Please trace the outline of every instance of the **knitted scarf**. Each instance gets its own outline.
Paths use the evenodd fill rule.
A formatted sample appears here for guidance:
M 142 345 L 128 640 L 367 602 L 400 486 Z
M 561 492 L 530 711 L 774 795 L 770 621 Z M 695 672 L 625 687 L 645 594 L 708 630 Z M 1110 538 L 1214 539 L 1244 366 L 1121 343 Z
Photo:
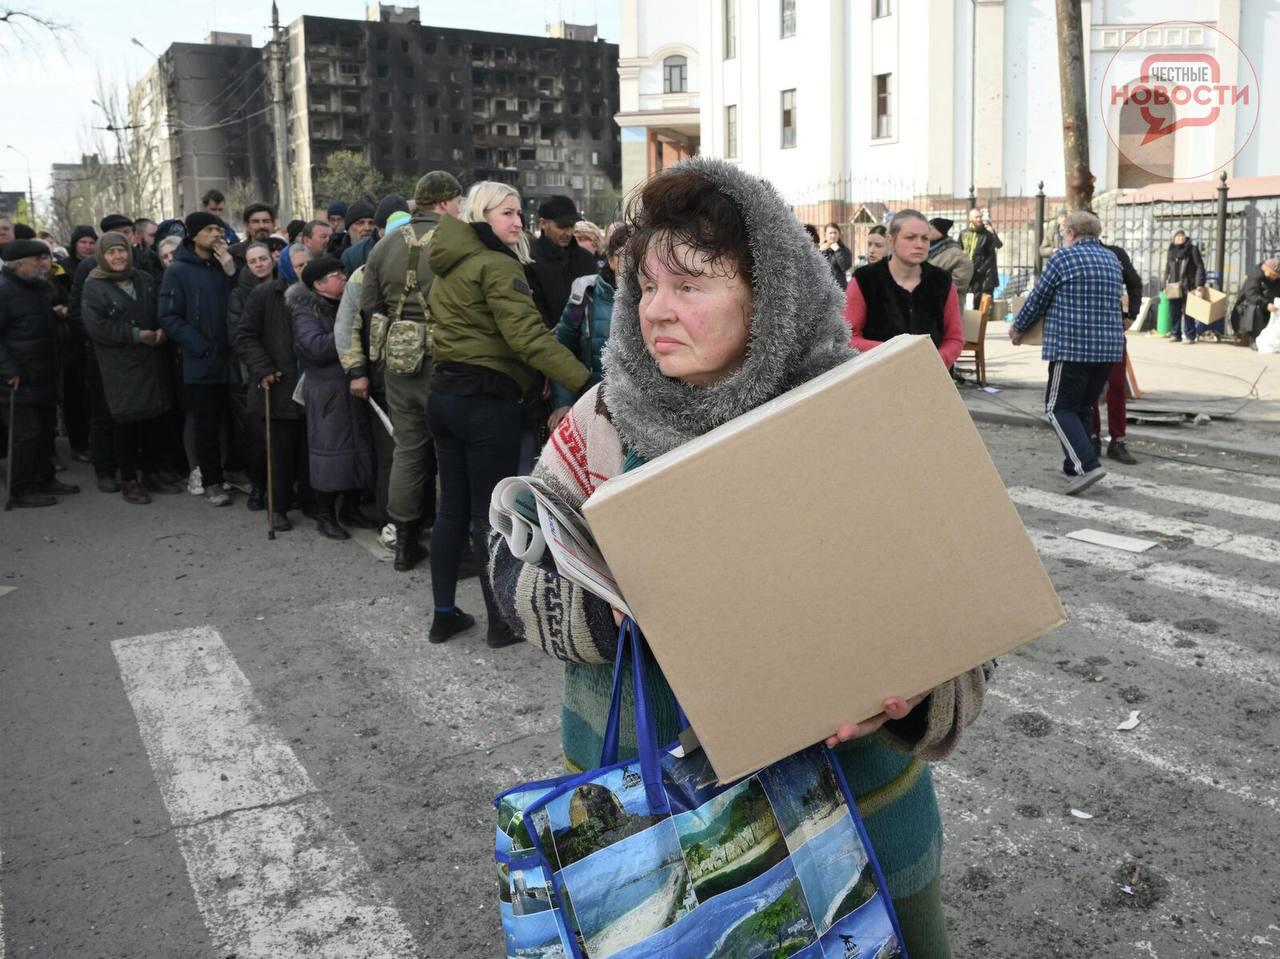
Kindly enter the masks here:
M 90 277 L 94 279 L 103 280 L 120 283 L 125 283 L 132 278 L 133 271 L 132 252 L 130 242 L 119 232 L 106 232 L 97 242 L 95 254 L 97 264 L 91 272 Z M 129 256 L 124 268 L 119 271 L 114 271 L 109 267 L 105 255 L 107 251 L 114 248 L 123 248 Z

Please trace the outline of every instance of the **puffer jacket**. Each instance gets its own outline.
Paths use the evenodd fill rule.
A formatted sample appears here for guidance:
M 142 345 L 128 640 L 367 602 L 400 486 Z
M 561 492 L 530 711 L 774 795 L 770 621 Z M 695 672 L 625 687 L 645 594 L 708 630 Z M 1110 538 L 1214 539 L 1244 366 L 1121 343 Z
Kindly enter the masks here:
M 556 382 L 552 382 L 552 408 L 570 407 L 580 394 L 603 379 L 602 353 L 609 337 L 613 313 L 614 287 L 600 274 L 577 279 L 555 331 L 556 339 L 569 348 L 590 371 L 591 376 L 582 390 L 573 393 Z
M 47 280 L 27 280 L 19 277 L 11 267 L 5 267 L 0 273 L 0 379 L 6 380 L 17 375 L 21 380 L 15 403 L 28 406 L 52 406 L 57 404 L 60 373 L 60 347 L 56 319 L 53 308 L 57 292 Z M 8 388 L 4 392 L 7 403 Z
M 108 408 L 113 421 L 121 423 L 137 422 L 154 418 L 173 408 L 172 375 L 168 351 L 141 343 L 138 338 L 139 331 L 158 329 L 155 280 L 148 273 L 135 269 L 132 279 L 135 293 L 132 297 L 117 283 L 110 280 L 90 278 L 84 285 L 81 314 L 86 331 L 94 346 Z
M 435 365 L 454 364 L 487 368 L 512 380 L 522 396 L 537 381 L 537 370 L 570 390 L 578 390 L 588 381 L 588 371 L 546 326 L 534 302 L 522 267 L 515 253 L 498 240 L 488 223 L 466 223 L 448 216 L 441 218 L 428 257 L 434 278 L 428 299 L 432 315 Z
M 227 329 L 229 280 L 217 259 L 201 259 L 192 249 L 189 243 L 184 243 L 176 252 L 171 266 L 164 274 L 160 292 L 159 323 L 180 347 L 184 382 L 190 384 L 215 384 L 228 382 L 230 351 Z

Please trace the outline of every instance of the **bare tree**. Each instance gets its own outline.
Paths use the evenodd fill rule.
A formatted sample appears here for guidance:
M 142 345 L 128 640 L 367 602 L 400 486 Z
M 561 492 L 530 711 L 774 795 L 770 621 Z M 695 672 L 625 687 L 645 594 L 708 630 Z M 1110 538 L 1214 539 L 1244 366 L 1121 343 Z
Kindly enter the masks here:
M 37 42 L 42 35 L 52 39 L 60 49 L 64 49 L 64 40 L 72 34 L 71 29 L 65 24 L 27 10 L 0 5 L 0 27 L 6 28 L 0 31 L 0 50 L 8 46 L 7 41 L 11 39 L 19 46 Z

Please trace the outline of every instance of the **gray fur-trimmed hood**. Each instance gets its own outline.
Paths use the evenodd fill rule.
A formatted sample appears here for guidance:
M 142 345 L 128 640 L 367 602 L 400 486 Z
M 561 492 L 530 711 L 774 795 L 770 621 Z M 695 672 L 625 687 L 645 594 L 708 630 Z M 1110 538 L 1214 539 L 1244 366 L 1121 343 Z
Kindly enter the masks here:
M 640 290 L 636 270 L 628 262 L 619 278 L 609 339 L 604 354 L 604 398 L 612 421 L 626 448 L 650 460 L 739 416 L 855 356 L 848 344 L 849 332 L 843 320 L 843 298 L 829 266 L 791 210 L 771 184 L 719 159 L 695 158 L 670 169 L 696 169 L 736 203 L 746 224 L 753 258 L 753 305 L 747 355 L 742 368 L 728 379 L 709 387 L 692 386 L 664 376 L 644 346 L 638 313 Z

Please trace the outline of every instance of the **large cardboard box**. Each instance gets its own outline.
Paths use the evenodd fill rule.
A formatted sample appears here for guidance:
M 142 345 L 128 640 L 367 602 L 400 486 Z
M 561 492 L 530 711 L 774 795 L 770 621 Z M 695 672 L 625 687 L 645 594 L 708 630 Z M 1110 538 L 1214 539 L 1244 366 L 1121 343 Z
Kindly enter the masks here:
M 878 714 L 885 696 L 920 694 L 1065 622 L 1063 609 L 989 456 L 930 339 L 903 335 L 598 489 L 583 510 L 625 597 L 722 782 L 735 779 L 828 736 L 841 724 Z
M 1225 319 L 1227 306 L 1227 294 L 1208 287 L 1204 298 L 1194 292 L 1189 292 L 1186 297 L 1184 309 L 1186 315 L 1196 321 L 1207 325 Z
M 1042 317 L 1032 326 L 1023 333 L 1019 345 L 1026 346 L 1038 346 L 1043 344 L 1043 329 L 1044 321 Z M 1014 320 L 1028 298 L 1028 294 L 1022 294 L 1011 299 L 1009 311 L 1010 323 Z

